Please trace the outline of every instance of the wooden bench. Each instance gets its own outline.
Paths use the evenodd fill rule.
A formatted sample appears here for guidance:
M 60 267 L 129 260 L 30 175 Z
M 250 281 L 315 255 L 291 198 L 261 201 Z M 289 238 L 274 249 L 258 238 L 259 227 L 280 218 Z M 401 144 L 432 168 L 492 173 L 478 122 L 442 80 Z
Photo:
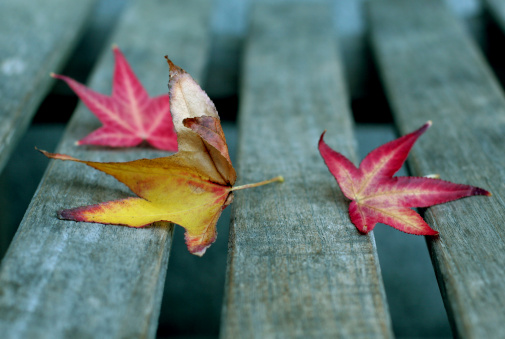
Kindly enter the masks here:
M 466 36 L 463 28 L 440 2 L 431 0 L 422 2 L 408 1 L 403 3 L 391 1 L 371 3 L 370 14 L 373 46 L 399 130 L 405 133 L 431 118 L 434 124 L 429 136 L 413 150 L 409 163 L 412 174 L 419 175 L 436 171 L 445 179 L 456 182 L 468 182 L 491 189 L 494 197 L 485 201 L 477 199 L 467 199 L 429 208 L 425 214 L 426 220 L 440 232 L 440 238 L 427 239 L 439 283 L 455 336 L 476 338 L 499 337 L 503 332 L 505 293 L 503 285 L 505 256 L 502 232 L 505 207 L 502 197 L 505 193 L 503 184 L 505 159 L 503 149 L 505 134 L 505 103 L 503 92 L 477 48 Z
M 348 220 L 347 202 L 320 157 L 316 143 L 323 130 L 328 129 L 326 142 L 358 164 L 359 160 L 353 119 L 334 27 L 333 8 L 329 2 L 257 1 L 250 8 L 246 42 L 243 47 L 238 119 L 238 154 L 235 163 L 239 184 L 261 180 L 282 174 L 286 182 L 237 193 L 232 208 L 228 260 L 220 332 L 221 338 L 321 338 L 350 337 L 382 338 L 394 335 L 373 232 L 363 237 Z M 469 338 L 499 338 L 503 329 L 505 296 L 504 278 L 505 248 L 502 232 L 505 190 L 505 102 L 503 92 L 482 55 L 456 17 L 439 0 L 375 0 L 365 6 L 374 58 L 399 134 L 406 134 L 430 119 L 435 124 L 414 148 L 408 164 L 412 175 L 440 174 L 444 179 L 479 186 L 493 191 L 492 198 L 469 198 L 430 208 L 423 213 L 427 222 L 440 232 L 440 237 L 427 241 L 454 336 Z M 61 221 L 54 214 L 63 206 L 79 206 L 131 195 L 126 188 L 111 178 L 82 165 L 52 161 L 0 266 L 0 332 L 3 338 L 153 338 L 156 334 L 164 285 L 171 289 L 171 276 L 166 274 L 174 226 L 159 222 L 153 227 L 138 229 Z M 204 85 L 211 53 L 213 8 L 208 0 L 165 1 L 133 1 L 120 18 L 109 44 L 118 43 L 150 95 L 164 93 L 169 72 L 162 56 L 166 54 Z M 99 126 L 98 121 L 80 103 L 56 151 L 85 159 L 101 161 L 120 161 L 163 156 L 167 153 L 146 148 L 116 149 L 74 146 L 74 142 Z M 28 109 L 24 98 L 31 90 L 4 97 L 4 90 L 13 80 L 0 74 L 1 101 L 18 108 L 16 122 L 0 138 L 12 140 L 8 147 L 11 151 L 50 84 L 48 78 L 42 92 L 34 96 Z M 87 84 L 99 92 L 110 93 L 113 63 L 111 50 L 105 49 Z M 52 32 L 52 53 L 63 51 L 57 63 L 32 66 L 37 74 L 47 74 L 60 64 L 77 39 L 78 27 L 67 42 Z M 84 26 L 88 6 L 82 1 L 71 20 Z M 489 10 L 505 23 L 497 1 L 489 0 Z M 31 10 L 26 6 L 16 9 L 24 16 Z M 31 78 L 19 76 L 19 88 Z M 1 150 L 0 165 L 10 154 Z M 16 139 L 5 134 L 11 130 L 18 130 Z M 0 50 L 9 44 L 0 39 Z M 19 69 L 12 60 L 8 69 Z
M 87 201 L 97 203 L 113 191 L 120 195 L 129 194 L 122 185 L 80 166 L 67 166 L 63 163 L 53 162 L 49 167 L 26 215 L 2 263 L 0 283 L 2 293 L 0 328 L 6 337 L 54 338 L 63 337 L 155 337 L 173 227 L 165 222 L 155 227 L 134 232 L 131 228 L 76 227 L 55 218 L 55 212 L 63 203 L 77 205 Z M 160 94 L 165 91 L 168 77 L 160 76 L 167 68 L 163 55 L 170 53 L 172 59 L 201 80 L 208 51 L 208 35 L 207 26 L 210 4 L 204 0 L 191 0 L 182 2 L 136 1 L 123 15 L 109 45 L 116 42 L 122 49 L 150 94 Z M 79 105 L 58 148 L 59 153 L 72 153 L 79 157 L 101 161 L 122 161 L 145 157 L 160 157 L 167 153 L 148 149 L 136 149 L 131 151 L 76 147 L 74 143 L 100 124 L 83 105 Z M 113 67 L 112 52 L 107 48 L 90 80 L 90 86 L 101 92 L 109 92 Z
M 48 72 L 60 70 L 81 35 L 95 0 L 84 0 L 73 6 L 63 6 L 64 2 L 57 0 L 48 0 L 41 9 L 34 5 L 29 1 L 22 0 L 5 2 L 1 4 L 2 16 L 0 23 L 0 51 L 1 55 L 0 68 L 0 100 L 2 104 L 0 113 L 1 117 L 0 132 L 0 170 L 3 168 L 19 138 L 25 131 L 38 106 L 49 90 L 53 80 L 47 76 Z

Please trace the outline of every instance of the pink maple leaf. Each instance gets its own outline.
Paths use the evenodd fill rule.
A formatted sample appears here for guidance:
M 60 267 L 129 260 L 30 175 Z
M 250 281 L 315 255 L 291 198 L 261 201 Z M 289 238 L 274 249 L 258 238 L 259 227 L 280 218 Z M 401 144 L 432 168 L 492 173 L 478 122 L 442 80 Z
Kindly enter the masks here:
M 477 187 L 424 177 L 393 177 L 403 164 L 416 140 L 432 125 L 430 121 L 419 129 L 409 134 L 387 143 L 369 153 L 357 168 L 346 158 L 341 154 L 331 149 L 323 140 L 325 132 L 321 135 L 319 143 L 319 150 L 330 171 L 336 179 L 344 195 L 352 201 L 349 207 L 349 213 L 351 221 L 361 233 L 369 233 L 377 223 L 384 223 L 403 232 L 420 235 L 435 235 L 439 233 L 434 230 L 414 211 L 409 207 L 426 207 L 474 195 L 492 195 L 487 191 Z
M 177 139 L 172 120 L 168 94 L 151 98 L 136 76 L 119 48 L 114 45 L 115 65 L 112 92 L 111 96 L 98 93 L 70 78 L 62 75 L 50 74 L 55 78 L 65 81 L 79 97 L 83 102 L 97 117 L 104 125 L 77 142 L 78 146 L 88 144 L 115 147 L 131 147 L 136 146 L 145 141 L 156 148 L 169 151 L 178 151 Z

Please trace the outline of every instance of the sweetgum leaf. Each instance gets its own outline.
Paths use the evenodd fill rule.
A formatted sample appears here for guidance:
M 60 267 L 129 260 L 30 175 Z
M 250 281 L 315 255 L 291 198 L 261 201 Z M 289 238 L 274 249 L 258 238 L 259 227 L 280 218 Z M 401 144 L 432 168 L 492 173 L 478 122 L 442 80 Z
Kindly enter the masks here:
M 51 74 L 55 78 L 63 80 L 68 84 L 84 103 L 97 117 L 104 125 L 76 143 L 79 145 L 89 144 L 116 147 L 131 147 L 136 146 L 145 141 L 156 148 L 169 151 L 177 151 L 177 139 L 170 112 L 170 102 L 168 94 L 151 98 L 135 75 L 121 51 L 115 46 L 113 50 L 115 57 L 115 65 L 112 90 L 111 96 L 98 93 L 68 77 L 61 75 Z
M 171 156 L 153 159 L 142 159 L 123 163 L 83 161 L 64 154 L 41 152 L 49 158 L 79 162 L 111 175 L 131 189 L 139 197 L 135 197 L 59 211 L 58 218 L 69 220 L 140 227 L 146 226 L 157 221 L 167 221 L 179 224 L 186 229 L 185 237 L 189 252 L 201 256 L 217 237 L 216 224 L 223 209 L 233 201 L 233 191 L 276 181 L 282 181 L 282 176 L 256 184 L 233 187 L 236 180 L 236 174 L 231 162 L 225 138 L 216 109 L 206 94 L 191 77 L 188 73 L 176 66 L 167 58 L 170 68 L 170 104 L 179 147 L 179 152 Z
M 474 195 L 492 195 L 487 191 L 477 187 L 460 184 L 455 184 L 444 180 L 422 177 L 393 177 L 403 164 L 416 140 L 432 125 L 428 122 L 418 130 L 383 145 L 369 153 L 357 169 L 349 160 L 339 153 L 331 149 L 323 140 L 325 132 L 321 135 L 319 143 L 319 150 L 330 171 L 337 181 L 344 195 L 352 201 L 349 207 L 349 213 L 351 221 L 361 233 L 369 233 L 377 223 L 384 223 L 404 232 L 419 235 L 435 235 L 439 233 L 433 229 L 410 207 L 426 207 Z

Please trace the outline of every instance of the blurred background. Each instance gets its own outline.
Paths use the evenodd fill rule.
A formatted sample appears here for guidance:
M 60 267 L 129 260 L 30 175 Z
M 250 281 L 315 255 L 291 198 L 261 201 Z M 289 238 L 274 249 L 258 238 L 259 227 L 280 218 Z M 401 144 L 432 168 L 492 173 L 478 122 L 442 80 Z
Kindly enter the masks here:
M 201 259 L 189 254 L 184 243 L 182 229 L 177 227 L 170 259 L 158 333 L 159 338 L 214 338 L 218 336 L 225 275 L 230 209 L 226 209 L 219 222 L 217 241 Z M 374 231 L 395 334 L 399 338 L 448 338 L 452 336 L 431 264 L 424 238 L 404 234 L 380 224 Z M 378 145 L 397 137 L 387 103 L 370 56 L 370 48 L 367 37 L 367 26 L 363 5 L 367 0 L 334 0 L 335 38 L 339 43 L 347 74 L 347 84 L 352 97 L 352 105 L 361 158 Z M 77 98 L 68 88 L 56 82 L 51 92 L 40 106 L 32 123 L 0 177 L 0 258 L 3 256 L 47 166 L 47 160 L 34 151 L 34 146 L 48 150 L 54 150 L 69 118 L 68 114 L 77 103 Z M 237 109 L 240 100 L 239 85 L 241 54 L 247 29 L 249 8 L 253 0 L 215 0 L 212 22 L 212 47 L 207 76 L 202 86 L 214 101 L 222 118 L 231 153 L 235 154 Z M 121 13 L 130 2 L 122 0 L 99 0 L 84 35 L 61 73 L 85 83 L 95 62 L 104 48 L 108 49 L 109 38 Z M 504 55 L 501 50 L 488 48 L 490 40 L 494 46 L 504 45 L 505 39 L 479 0 L 446 0 L 447 4 L 468 30 L 488 59 L 499 79 L 503 82 Z M 409 169 L 404 169 L 402 175 L 406 175 Z

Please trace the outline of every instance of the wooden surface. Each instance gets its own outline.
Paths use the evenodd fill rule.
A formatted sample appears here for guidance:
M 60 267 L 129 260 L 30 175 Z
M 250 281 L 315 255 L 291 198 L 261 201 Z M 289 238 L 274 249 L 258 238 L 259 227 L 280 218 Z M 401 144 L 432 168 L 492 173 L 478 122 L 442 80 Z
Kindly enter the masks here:
M 347 212 L 348 205 L 322 160 L 317 149 L 318 138 L 324 129 L 328 129 L 327 142 L 356 161 L 352 125 L 342 73 L 327 6 L 311 4 L 299 5 L 292 4 L 258 5 L 253 11 L 242 76 L 242 97 L 239 115 L 238 184 L 254 182 L 280 175 L 285 177 L 286 182 L 237 192 L 233 204 L 227 279 L 221 331 L 222 338 L 280 338 L 391 337 L 391 328 L 373 235 L 361 236 L 350 222 Z
M 173 228 L 167 223 L 160 223 L 153 227 L 140 229 L 63 221 L 56 219 L 56 210 L 110 200 L 132 195 L 127 189 L 112 178 L 80 164 L 52 161 L 16 235 L 0 267 L 0 332 L 3 338 L 154 338 L 156 331 L 160 304 Z M 163 57 L 166 53 L 177 63 L 199 79 L 203 77 L 205 60 L 208 49 L 207 24 L 210 5 L 206 0 L 193 0 L 181 2 L 144 1 L 136 1 L 124 14 L 111 42 L 117 43 L 148 91 L 152 95 L 167 93 L 168 67 Z M 99 126 L 98 120 L 81 104 L 70 123 L 58 151 L 80 158 L 103 161 L 123 161 L 146 157 L 164 156 L 168 153 L 149 149 L 132 149 L 114 150 L 95 147 L 77 147 L 73 143 Z M 106 50 L 91 79 L 90 88 L 110 94 L 113 68 L 112 50 Z
M 383 1 L 371 2 L 370 13 L 372 40 L 379 67 L 400 133 L 404 134 L 413 130 L 429 119 L 433 120 L 433 127 L 416 143 L 409 161 L 413 175 L 440 174 L 442 178 L 455 182 L 475 185 L 490 190 L 493 197 L 473 197 L 429 208 L 425 214 L 427 222 L 440 232 L 440 237 L 428 240 L 439 282 L 455 335 L 466 338 L 497 338 L 503 336 L 505 293 L 505 240 L 503 231 L 505 187 L 505 102 L 502 91 L 481 54 L 467 36 L 462 26 L 445 8 L 440 1 Z
M 494 19 L 500 26 L 502 30 L 505 30 L 505 2 L 501 0 L 485 0 L 484 2 L 487 6 L 489 10 L 490 13 Z
M 18 140 L 25 131 L 38 106 L 52 85 L 53 79 L 48 76 L 50 72 L 58 71 L 77 42 L 85 25 L 88 16 L 96 0 L 90 0 L 80 1 L 70 6 L 63 0 L 45 0 L 43 6 L 35 6 L 31 0 L 10 1 L 4 0 L 0 2 L 0 10 L 2 14 L 0 22 L 0 160 L 0 172 L 5 165 Z

